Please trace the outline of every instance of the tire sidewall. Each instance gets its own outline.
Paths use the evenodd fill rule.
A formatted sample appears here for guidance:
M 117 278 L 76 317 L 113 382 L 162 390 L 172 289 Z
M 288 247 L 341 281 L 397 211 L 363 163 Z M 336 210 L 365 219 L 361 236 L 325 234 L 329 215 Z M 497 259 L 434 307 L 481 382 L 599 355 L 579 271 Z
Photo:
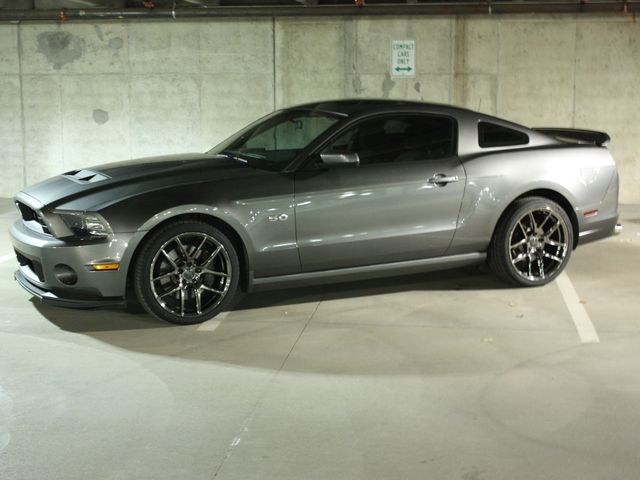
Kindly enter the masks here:
M 205 222 L 184 220 L 173 222 L 166 226 L 162 227 L 151 235 L 144 245 L 135 263 L 134 280 L 134 289 L 139 302 L 146 311 L 157 318 L 176 324 L 185 325 L 201 323 L 212 318 L 233 304 L 238 289 L 240 274 L 240 266 L 236 249 L 226 235 L 213 226 Z M 226 294 L 223 299 L 212 311 L 200 316 L 183 317 L 171 313 L 161 307 L 155 298 L 151 288 L 151 278 L 150 265 L 158 251 L 165 242 L 179 234 L 190 232 L 195 232 L 207 234 L 223 245 L 228 254 L 231 267 L 231 281 Z

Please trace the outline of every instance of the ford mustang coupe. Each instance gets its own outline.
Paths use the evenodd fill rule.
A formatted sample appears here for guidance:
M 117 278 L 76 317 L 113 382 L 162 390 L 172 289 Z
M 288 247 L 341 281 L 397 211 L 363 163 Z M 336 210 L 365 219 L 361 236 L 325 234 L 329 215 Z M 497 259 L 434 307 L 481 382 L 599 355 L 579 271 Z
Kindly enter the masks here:
M 124 306 L 134 296 L 151 315 L 178 324 L 198 323 L 211 318 L 228 306 L 240 290 L 351 280 L 459 267 L 487 261 L 500 279 L 521 286 L 539 286 L 551 281 L 561 273 L 577 245 L 613 234 L 618 216 L 618 173 L 606 145 L 610 138 L 605 133 L 571 129 L 529 128 L 469 110 L 442 105 L 386 100 L 346 100 L 307 104 L 277 111 L 255 122 L 206 153 L 154 157 L 70 171 L 29 187 L 14 197 L 22 218 L 15 222 L 10 231 L 19 266 L 14 278 L 30 293 L 45 302 L 70 307 Z

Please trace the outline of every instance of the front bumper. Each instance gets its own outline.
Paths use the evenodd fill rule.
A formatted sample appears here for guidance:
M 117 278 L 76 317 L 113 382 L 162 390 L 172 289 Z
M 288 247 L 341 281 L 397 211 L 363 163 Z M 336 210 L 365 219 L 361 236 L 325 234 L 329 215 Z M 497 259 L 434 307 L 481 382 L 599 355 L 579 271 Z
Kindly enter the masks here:
M 75 243 L 65 242 L 29 229 L 21 220 L 17 220 L 10 229 L 10 235 L 20 266 L 15 275 L 16 280 L 23 288 L 43 302 L 67 307 L 90 308 L 111 306 L 118 307 L 125 305 L 125 297 L 130 246 L 133 234 L 116 234 L 106 242 L 96 243 Z M 120 269 L 116 271 L 92 271 L 86 266 L 92 263 L 100 262 L 107 259 L 120 263 Z M 56 272 L 60 265 L 71 268 L 78 277 L 73 285 L 65 284 Z
M 14 276 L 19 285 L 43 303 L 61 307 L 72 308 L 104 308 L 108 307 L 117 308 L 122 308 L 126 306 L 126 301 L 122 298 L 115 298 L 111 299 L 107 298 L 91 300 L 92 299 L 78 299 L 62 298 L 56 295 L 52 292 L 41 288 L 37 286 L 29 280 L 27 275 L 22 270 L 26 267 L 22 267 L 15 272 Z

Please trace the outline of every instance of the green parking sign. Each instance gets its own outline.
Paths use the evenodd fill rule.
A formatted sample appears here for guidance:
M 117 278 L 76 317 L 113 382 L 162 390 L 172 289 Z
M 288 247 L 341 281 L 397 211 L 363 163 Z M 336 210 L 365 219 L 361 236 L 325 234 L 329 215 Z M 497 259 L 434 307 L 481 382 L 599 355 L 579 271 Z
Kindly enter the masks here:
M 416 50 L 415 40 L 392 40 L 391 51 L 392 56 L 391 61 L 391 76 L 415 76 L 415 48 Z

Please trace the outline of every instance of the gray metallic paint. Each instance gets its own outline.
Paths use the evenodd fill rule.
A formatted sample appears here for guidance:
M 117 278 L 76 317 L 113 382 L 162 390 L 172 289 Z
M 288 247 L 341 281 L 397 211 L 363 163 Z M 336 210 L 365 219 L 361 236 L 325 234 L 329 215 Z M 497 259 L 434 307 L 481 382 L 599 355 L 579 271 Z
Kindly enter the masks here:
M 44 275 L 44 282 L 40 282 L 37 278 L 29 277 L 30 282 L 42 289 L 48 290 L 59 296 L 67 296 L 79 298 L 122 297 L 126 283 L 126 268 L 131 255 L 130 245 L 139 242 L 143 235 L 138 233 L 123 233 L 115 234 L 108 242 L 79 245 L 59 240 L 47 235 L 38 234 L 27 228 L 21 221 L 17 221 L 11 227 L 10 232 L 15 249 L 28 258 L 37 260 L 42 264 Z M 75 286 L 70 287 L 57 281 L 53 275 L 54 267 L 58 264 L 66 264 L 72 267 L 78 275 L 78 281 Z M 109 259 L 122 262 L 122 268 L 117 271 L 96 272 L 88 270 L 86 265 L 97 260 Z
M 528 192 L 539 190 L 549 190 L 560 194 L 572 205 L 577 219 L 579 232 L 588 229 L 590 224 L 607 219 L 617 220 L 617 174 L 609 152 L 601 147 L 580 147 L 544 148 L 532 150 L 524 149 L 498 152 L 482 156 L 475 156 L 463 162 L 467 175 L 467 189 L 462 203 L 459 224 L 449 253 L 458 253 L 472 249 L 485 249 L 500 216 L 511 202 Z M 585 219 L 582 212 L 599 208 L 599 216 Z M 616 193 L 605 197 L 611 186 Z
M 128 270 L 135 252 L 150 230 L 171 219 L 196 214 L 221 221 L 237 233 L 246 252 L 250 285 L 283 284 L 319 277 L 327 281 L 353 277 L 348 273 L 402 272 L 404 265 L 414 272 L 483 258 L 498 220 L 511 201 L 528 192 L 543 189 L 558 193 L 572 206 L 581 233 L 580 242 L 612 234 L 617 219 L 618 179 L 614 162 L 606 147 L 566 144 L 540 132 L 482 114 L 449 106 L 390 101 L 352 101 L 303 105 L 296 108 L 340 111 L 345 117 L 280 172 L 255 169 L 226 158 L 203 154 L 174 155 L 103 165 L 90 169 L 110 177 L 102 182 L 82 184 L 60 175 L 27 188 L 15 198 L 43 213 L 46 219 L 62 228 L 54 212 L 60 210 L 100 212 L 115 232 L 110 241 L 86 244 L 67 242 L 29 230 L 20 220 L 10 229 L 15 249 L 27 256 L 40 259 L 46 272 L 59 262 L 71 265 L 81 276 L 76 287 L 64 286 L 48 275 L 38 287 L 71 297 L 88 292 L 105 297 L 124 297 Z M 309 160 L 333 137 L 356 122 L 377 114 L 432 113 L 454 117 L 458 125 L 458 155 L 452 158 L 435 161 L 366 166 L 344 166 L 323 170 L 309 168 Z M 478 121 L 488 121 L 519 130 L 529 135 L 530 144 L 520 148 L 479 148 L 477 136 Z M 104 259 L 120 260 L 121 269 L 113 272 L 88 272 L 85 264 Z M 427 182 L 434 173 L 459 176 L 459 181 L 439 187 Z M 597 217 L 584 218 L 583 211 L 600 209 Z M 286 213 L 287 220 L 269 220 Z
M 457 158 L 429 161 L 426 166 L 421 162 L 394 163 L 301 172 L 296 175 L 296 223 L 301 266 L 303 271 L 311 271 L 410 260 L 444 255 L 453 237 L 464 190 L 464 171 Z M 459 176 L 460 181 L 441 186 L 429 183 L 428 179 L 441 172 Z

